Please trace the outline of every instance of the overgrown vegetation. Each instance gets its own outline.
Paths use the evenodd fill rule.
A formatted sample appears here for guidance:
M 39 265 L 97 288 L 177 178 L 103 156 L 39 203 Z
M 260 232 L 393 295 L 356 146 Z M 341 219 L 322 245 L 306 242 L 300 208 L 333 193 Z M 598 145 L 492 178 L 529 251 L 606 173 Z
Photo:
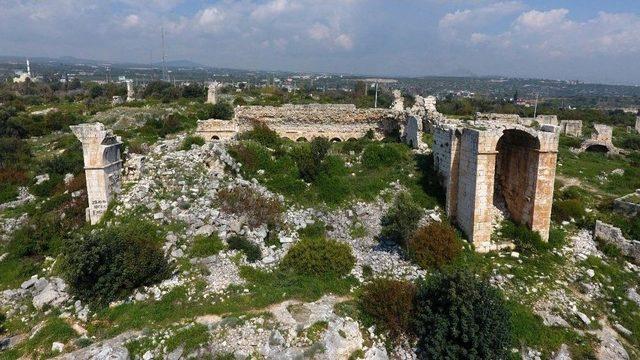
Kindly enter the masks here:
M 414 303 L 416 292 L 416 288 L 411 282 L 387 279 L 376 279 L 363 287 L 361 295 L 359 297 L 359 305 L 363 312 L 368 317 L 380 328 L 388 333 L 392 339 L 396 339 L 411 333 L 411 323 L 415 309 L 414 308 Z
M 112 226 L 74 238 L 67 242 L 62 265 L 62 273 L 73 294 L 84 301 L 96 306 L 104 306 L 117 299 L 122 298 L 130 294 L 132 290 L 140 286 L 150 285 L 167 277 L 171 269 L 161 249 L 162 239 L 157 228 L 150 223 L 142 221 L 130 221 L 130 222 Z
M 478 280 L 470 273 L 456 272 L 451 274 L 436 274 L 419 285 L 416 296 L 413 326 L 418 340 L 417 347 L 418 357 L 422 359 L 456 358 L 463 359 L 502 359 L 508 356 L 511 337 L 509 314 L 501 294 L 487 283 Z
M 315 237 L 311 238 L 304 238 L 291 247 L 283 259 L 280 264 L 280 268 L 286 271 L 291 271 L 297 274 L 318 277 L 342 277 L 348 275 L 355 263 L 355 258 L 352 254 L 351 248 L 349 245 L 321 237 Z
M 381 220 L 382 229 L 380 234 L 381 238 L 395 242 L 405 248 L 410 235 L 417 229 L 419 220 L 420 220 L 424 211 L 412 198 L 410 194 L 406 192 L 400 192 L 397 196 L 393 204 Z
M 251 262 L 255 262 L 261 259 L 262 257 L 261 251 L 259 245 L 255 244 L 250 241 L 245 237 L 241 235 L 232 235 L 227 241 L 229 249 L 234 250 L 238 250 L 245 254 L 247 261 Z
M 455 231 L 446 223 L 433 222 L 420 228 L 412 234 L 407 243 L 407 251 L 409 258 L 423 268 L 441 268 L 445 265 L 453 261 L 462 251 L 462 244 L 457 238 Z

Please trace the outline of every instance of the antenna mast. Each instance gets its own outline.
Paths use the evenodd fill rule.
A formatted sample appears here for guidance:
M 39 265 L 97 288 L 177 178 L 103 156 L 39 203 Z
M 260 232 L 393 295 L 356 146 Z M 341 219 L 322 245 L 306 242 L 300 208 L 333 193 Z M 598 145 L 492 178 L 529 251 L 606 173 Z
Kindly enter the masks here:
M 164 27 L 161 28 L 162 42 L 162 71 L 163 81 L 166 81 L 167 75 L 166 62 L 165 55 L 165 36 Z

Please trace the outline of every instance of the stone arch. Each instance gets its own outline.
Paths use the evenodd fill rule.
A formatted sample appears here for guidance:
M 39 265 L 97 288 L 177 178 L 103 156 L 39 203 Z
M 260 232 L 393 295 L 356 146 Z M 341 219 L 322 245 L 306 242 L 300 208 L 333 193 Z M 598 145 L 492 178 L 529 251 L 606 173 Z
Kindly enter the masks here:
M 298 137 L 296 140 L 296 142 L 308 142 L 307 138 L 305 137 Z
M 357 141 L 357 139 L 353 137 L 349 137 L 347 141 L 350 142 Z
M 585 149 L 586 152 L 604 153 L 608 153 L 610 150 L 608 146 L 601 144 L 594 144 L 587 146 Z
M 503 132 L 496 145 L 496 155 L 494 179 L 494 189 L 493 204 L 499 209 L 506 212 L 506 216 L 518 223 L 524 224 L 531 227 L 532 225 L 538 167 L 538 160 L 540 148 L 540 141 L 529 133 L 519 129 L 508 129 Z
M 214 140 L 220 140 L 220 137 L 216 135 L 213 135 L 211 139 Z
M 330 141 L 333 142 L 341 142 L 342 140 L 338 137 L 334 137 L 333 139 L 332 137 Z

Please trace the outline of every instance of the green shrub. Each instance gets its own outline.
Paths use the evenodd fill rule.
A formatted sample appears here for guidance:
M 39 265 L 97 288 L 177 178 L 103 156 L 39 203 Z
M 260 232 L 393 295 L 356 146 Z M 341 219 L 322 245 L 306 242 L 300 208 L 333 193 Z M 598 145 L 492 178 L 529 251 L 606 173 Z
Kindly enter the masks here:
M 401 160 L 402 156 L 401 152 L 394 146 L 389 144 L 384 144 L 374 143 L 367 146 L 364 150 L 362 157 L 362 162 L 365 167 L 372 169 L 379 168 L 385 166 L 393 166 Z
M 271 155 L 267 149 L 258 143 L 251 141 L 244 141 L 238 144 L 230 146 L 229 152 L 232 157 L 242 165 L 242 170 L 251 176 L 255 175 L 257 171 L 261 169 L 266 171 L 273 166 Z
M 25 257 L 36 257 L 40 258 L 46 255 L 56 255 L 57 250 L 61 248 L 65 231 L 59 218 L 56 212 L 49 212 L 42 215 L 37 215 L 27 223 L 13 233 L 7 247 L 9 254 L 18 258 Z
M 219 102 L 215 104 L 204 104 L 202 109 L 198 114 L 199 119 L 213 119 L 230 120 L 234 114 L 234 110 L 232 105 L 227 102 Z
M 331 146 L 330 142 L 327 138 L 321 137 L 314 137 L 311 142 L 310 147 L 311 145 L 311 152 L 314 163 L 318 165 L 322 163 L 326 156 Z
M 341 176 L 333 176 L 322 172 L 315 181 L 315 184 L 319 192 L 319 198 L 326 203 L 332 205 L 339 204 L 351 194 L 351 190 L 347 179 Z
M 298 234 L 300 238 L 309 238 L 324 237 L 326 234 L 326 225 L 322 220 L 317 220 L 312 224 L 310 224 L 303 228 L 298 230 Z
M 504 221 L 501 228 L 502 235 L 506 238 L 513 240 L 517 250 L 524 254 L 533 254 L 549 250 L 549 244 L 543 241 L 539 233 L 531 230 L 524 225 L 516 224 L 510 221 Z
M 63 179 L 60 175 L 56 174 L 51 175 L 49 180 L 44 181 L 39 184 L 35 184 L 30 187 L 30 192 L 34 195 L 41 197 L 50 197 L 54 195 L 59 184 L 62 183 Z
M 457 238 L 454 230 L 449 225 L 444 223 L 433 222 L 418 229 L 409 239 L 407 246 L 407 252 L 409 257 L 421 267 L 425 269 L 432 268 L 440 268 L 449 263 L 461 253 L 462 249 L 462 245 Z
M 381 220 L 382 229 L 380 234 L 383 239 L 388 239 L 404 247 L 408 238 L 417 228 L 419 222 L 423 214 L 423 210 L 418 204 L 413 201 L 410 194 L 401 191 L 396 198 L 393 204 Z
M 417 346 L 418 359 L 508 359 L 511 338 L 509 314 L 501 294 L 487 283 L 477 279 L 471 274 L 458 272 L 451 274 L 437 274 L 420 284 L 416 296 L 413 329 L 418 339 Z
M 552 211 L 552 217 L 556 222 L 569 221 L 572 219 L 577 221 L 582 219 L 586 214 L 586 212 L 583 204 L 580 200 L 574 199 L 570 199 L 568 200 L 561 200 L 553 202 Z
M 96 306 L 104 306 L 117 299 L 125 297 L 135 288 L 153 284 L 169 276 L 171 270 L 161 248 L 162 240 L 155 225 L 147 222 L 136 221 L 121 224 L 96 231 L 69 241 L 66 247 L 61 268 L 63 276 L 67 282 L 73 294 L 82 300 Z
M 333 277 L 341 277 L 347 275 L 351 270 L 355 263 L 355 258 L 349 245 L 333 240 L 327 239 L 320 237 L 314 238 L 304 238 L 291 247 L 281 262 L 280 265 L 282 269 L 304 275 L 322 277 L 326 276 Z
M 186 137 L 183 141 L 181 146 L 181 150 L 183 150 L 187 151 L 191 149 L 192 145 L 196 145 L 201 146 L 205 144 L 205 139 L 199 136 L 193 136 L 191 135 Z
M 217 233 L 213 233 L 212 235 L 208 236 L 199 235 L 194 238 L 191 250 L 191 254 L 195 257 L 199 257 L 203 258 L 218 254 L 224 247 L 222 240 L 218 237 Z
M 248 225 L 252 227 L 256 227 L 263 224 L 272 225 L 281 224 L 282 205 L 277 200 L 266 197 L 252 187 L 245 187 L 239 186 L 231 189 L 226 188 L 219 190 L 217 194 L 220 208 L 225 212 L 244 216 Z
M 309 183 L 314 181 L 318 175 L 320 171 L 319 166 L 315 161 L 312 153 L 310 147 L 306 146 L 300 146 L 291 154 L 294 160 L 298 169 L 299 177 L 303 180 Z
M 262 255 L 260 247 L 247 239 L 246 237 L 238 235 L 232 235 L 227 241 L 229 249 L 242 251 L 245 254 L 248 261 L 253 263 L 261 259 Z
M 257 142 L 269 148 L 274 149 L 278 149 L 281 145 L 283 141 L 278 134 L 278 133 L 271 129 L 265 124 L 261 122 L 255 122 L 252 129 L 243 133 L 239 134 L 238 138 L 241 140 L 252 140 Z
M 416 293 L 416 288 L 411 282 L 386 279 L 376 279 L 364 286 L 358 302 L 360 307 L 364 314 L 371 318 L 378 328 L 387 331 L 393 340 L 404 334 L 409 334 L 412 327 L 410 327 L 414 309 L 413 307 Z
M 367 139 L 363 138 L 362 139 L 352 140 L 347 141 L 341 144 L 341 152 L 345 154 L 349 154 L 352 152 L 357 155 L 361 153 L 362 152 L 369 141 Z

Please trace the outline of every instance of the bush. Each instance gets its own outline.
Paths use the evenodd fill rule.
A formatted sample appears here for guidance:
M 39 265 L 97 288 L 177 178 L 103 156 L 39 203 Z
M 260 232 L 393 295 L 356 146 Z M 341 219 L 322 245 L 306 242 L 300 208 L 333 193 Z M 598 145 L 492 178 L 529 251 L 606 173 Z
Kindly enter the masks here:
M 326 239 L 322 237 L 302 239 L 290 248 L 280 264 L 281 268 L 285 270 L 292 271 L 298 274 L 304 275 L 321 277 L 325 276 L 334 277 L 341 277 L 349 274 L 355 263 L 355 258 L 349 245 L 333 240 Z
M 421 227 L 411 236 L 407 244 L 407 248 L 408 256 L 422 268 L 440 268 L 449 263 L 461 253 L 462 249 L 462 245 L 458 240 L 455 232 L 448 224 L 433 222 L 425 226 Z
M 240 134 L 239 134 L 238 138 L 241 140 L 253 140 L 269 148 L 274 149 L 278 149 L 282 143 L 282 140 L 278 134 L 278 133 L 271 129 L 265 124 L 261 122 L 255 122 L 253 125 L 253 129 Z
M 218 191 L 218 198 L 221 210 L 225 212 L 244 216 L 249 226 L 256 227 L 263 224 L 272 225 L 279 224 L 281 220 L 282 206 L 277 200 L 265 197 L 256 190 L 250 187 L 241 187 L 239 186 L 231 189 L 226 188 Z
M 401 160 L 402 156 L 401 152 L 397 148 L 392 145 L 375 143 L 367 146 L 364 150 L 362 157 L 362 162 L 365 167 L 372 169 L 379 168 L 385 166 L 392 166 Z
M 567 200 L 562 200 L 554 202 L 552 209 L 552 216 L 553 220 L 558 222 L 574 220 L 579 220 L 583 218 L 586 214 L 585 208 L 580 200 L 574 199 Z
M 158 230 L 153 224 L 146 222 L 130 222 L 103 229 L 69 241 L 65 250 L 62 265 L 62 273 L 73 294 L 82 300 L 96 306 L 104 306 L 115 300 L 129 295 L 134 288 L 154 284 L 170 275 L 170 267 L 161 248 L 162 238 L 158 234 Z
M 411 327 L 410 327 L 414 309 L 413 306 L 415 298 L 416 290 L 415 286 L 411 282 L 386 279 L 375 279 L 364 287 L 361 295 L 359 298 L 359 305 L 364 314 L 372 318 L 373 322 L 380 328 L 388 332 L 391 338 L 394 339 L 404 334 L 410 333 Z
M 242 169 L 250 175 L 254 175 L 260 169 L 265 170 L 269 169 L 272 165 L 271 155 L 266 148 L 258 143 L 251 141 L 243 141 L 245 142 L 230 146 L 229 151 L 230 155 L 237 161 L 242 164 Z
M 420 284 L 416 296 L 413 329 L 418 338 L 417 347 L 418 358 L 423 359 L 508 359 L 508 347 L 511 341 L 509 314 L 501 294 L 487 283 L 476 279 L 473 274 L 458 272 L 451 274 L 437 274 Z
M 314 137 L 311 142 L 311 152 L 314 163 L 319 166 L 325 158 L 331 146 L 330 142 L 327 138 L 321 137 Z
M 213 235 L 207 236 L 200 235 L 195 237 L 192 246 L 191 253 L 194 257 L 198 257 L 202 258 L 212 256 L 217 254 L 225 247 L 221 240 L 215 232 Z
M 187 151 L 191 149 L 192 145 L 196 145 L 201 146 L 205 144 L 205 140 L 202 137 L 198 136 L 187 136 L 183 141 L 181 146 L 181 150 L 183 150 Z
M 201 113 L 198 114 L 201 119 L 213 119 L 230 120 L 234 114 L 234 110 L 232 105 L 227 102 L 219 102 L 215 104 L 204 104 L 204 108 L 202 109 Z
M 260 247 L 247 239 L 243 236 L 237 235 L 232 235 L 227 241 L 229 249 L 242 251 L 245 254 L 248 261 L 253 263 L 261 259 L 262 255 Z
M 549 244 L 543 241 L 539 233 L 531 230 L 524 225 L 516 224 L 510 221 L 506 221 L 502 224 L 501 231 L 503 236 L 514 241 L 517 250 L 524 254 L 533 254 L 545 251 L 549 249 Z
M 396 198 L 393 205 L 381 219 L 382 230 L 380 235 L 384 239 L 390 240 L 404 247 L 409 236 L 416 230 L 423 213 L 422 208 L 414 202 L 409 193 L 401 192 Z

